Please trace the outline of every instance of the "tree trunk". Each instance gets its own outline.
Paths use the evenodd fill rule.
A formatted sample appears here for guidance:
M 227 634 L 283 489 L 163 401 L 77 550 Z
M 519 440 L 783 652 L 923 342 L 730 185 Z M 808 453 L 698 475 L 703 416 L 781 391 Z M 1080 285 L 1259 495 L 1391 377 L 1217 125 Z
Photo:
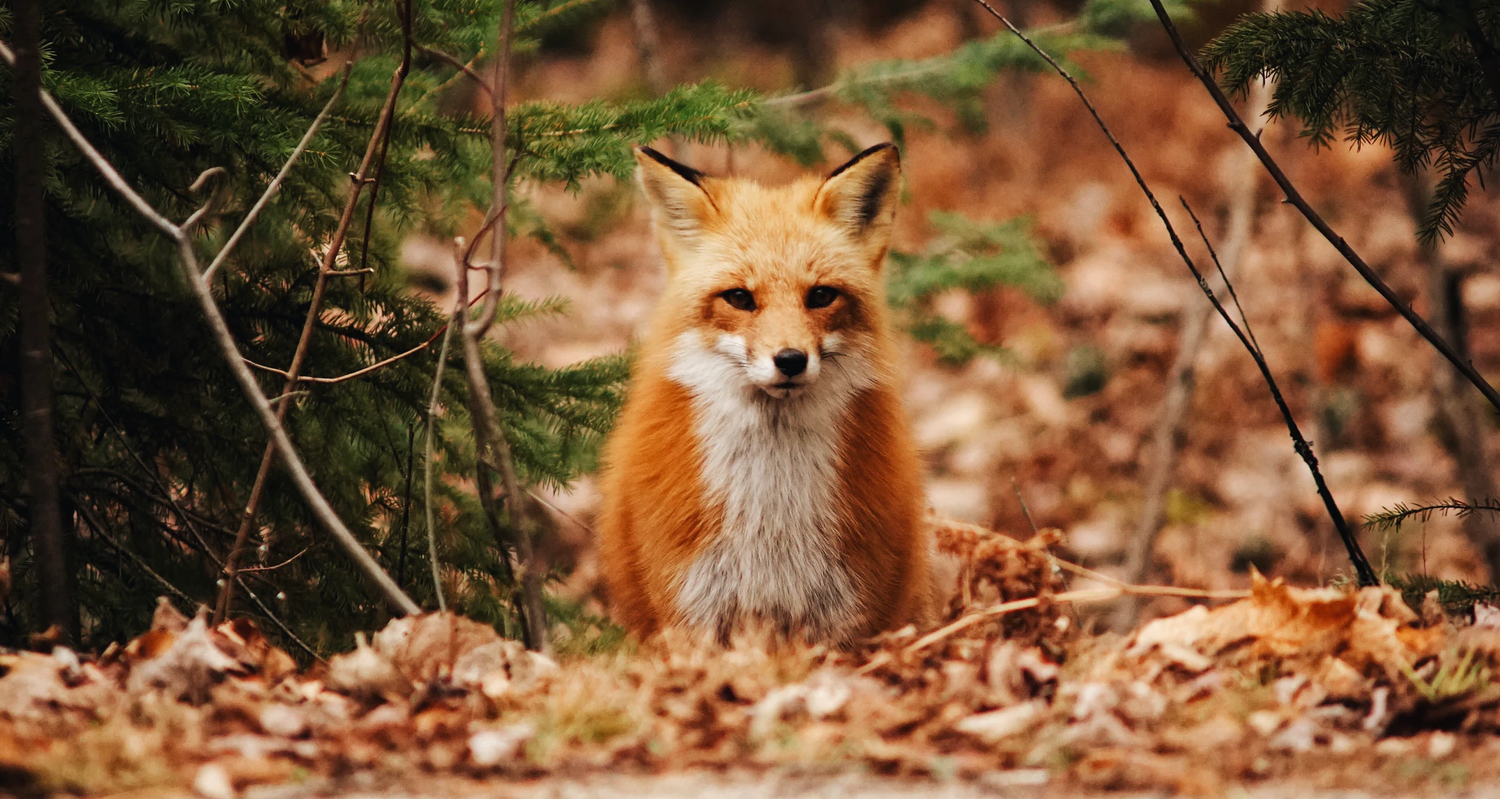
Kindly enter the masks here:
M 15 231 L 19 274 L 19 320 L 22 426 L 27 471 L 28 505 L 40 598 L 40 621 L 44 628 L 56 627 L 65 640 L 76 640 L 78 617 L 71 598 L 64 534 L 59 503 L 59 468 L 53 425 L 54 388 L 47 286 L 43 181 L 45 169 L 42 138 L 44 109 L 40 96 L 40 38 L 42 14 L 40 0 L 17 0 L 13 3 L 14 27 L 16 114 L 14 150 L 16 185 Z

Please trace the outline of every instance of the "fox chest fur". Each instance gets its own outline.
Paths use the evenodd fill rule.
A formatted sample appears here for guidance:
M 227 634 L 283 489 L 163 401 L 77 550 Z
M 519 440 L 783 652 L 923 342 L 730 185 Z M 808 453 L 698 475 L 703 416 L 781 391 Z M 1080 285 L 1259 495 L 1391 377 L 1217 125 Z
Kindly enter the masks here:
M 880 274 L 897 166 L 893 148 L 870 150 L 824 182 L 775 189 L 709 178 L 648 151 L 640 153 L 641 179 L 654 206 L 670 281 L 633 376 L 629 398 L 606 452 L 600 553 L 615 613 L 631 630 L 644 635 L 666 625 L 685 625 L 724 638 L 741 622 L 762 621 L 812 640 L 842 641 L 918 617 L 926 594 L 928 544 L 920 520 L 922 501 L 918 464 L 894 387 L 893 357 Z

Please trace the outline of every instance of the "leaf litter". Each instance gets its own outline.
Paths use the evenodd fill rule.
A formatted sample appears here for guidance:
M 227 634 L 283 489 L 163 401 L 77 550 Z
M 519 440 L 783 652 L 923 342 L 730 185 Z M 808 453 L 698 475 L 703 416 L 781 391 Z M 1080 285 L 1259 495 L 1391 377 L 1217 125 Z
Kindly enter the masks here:
M 1202 605 L 1147 623 L 1127 637 L 1080 632 L 1065 597 L 1101 592 L 1072 591 L 1053 551 L 1062 535 L 1051 529 L 1023 542 L 967 525 L 938 525 L 939 551 L 952 560 L 954 585 L 945 625 L 936 634 L 907 627 L 843 648 L 812 645 L 748 629 L 721 647 L 679 630 L 605 654 L 549 659 L 502 638 L 488 625 L 440 612 L 394 620 L 347 652 L 304 670 L 244 618 L 213 626 L 161 604 L 148 631 L 93 658 L 65 649 L 0 653 L 0 789 L 95 794 L 141 786 L 180 786 L 209 799 L 230 799 L 251 786 L 320 777 L 336 780 L 360 773 L 515 778 L 625 770 L 647 773 L 699 768 L 865 769 L 875 774 L 974 779 L 1002 772 L 1090 788 L 1157 788 L 1208 796 L 1230 783 L 1291 773 L 1299 762 L 1346 763 L 1352 780 L 1378 781 L 1398 764 L 1430 763 L 1435 774 L 1459 753 L 1461 738 L 1500 731 L 1500 689 L 1489 678 L 1500 656 L 1500 610 L 1481 605 L 1475 623 L 1412 610 L 1391 588 L 1298 588 L 1253 574 L 1250 595 L 1226 604 Z

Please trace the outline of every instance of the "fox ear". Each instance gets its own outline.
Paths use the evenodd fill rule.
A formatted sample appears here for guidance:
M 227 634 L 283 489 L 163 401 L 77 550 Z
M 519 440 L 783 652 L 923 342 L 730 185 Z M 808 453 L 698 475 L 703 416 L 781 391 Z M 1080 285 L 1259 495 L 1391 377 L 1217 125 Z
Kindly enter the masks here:
M 637 146 L 634 151 L 638 166 L 636 171 L 637 177 L 653 208 L 656 223 L 662 234 L 680 246 L 691 249 L 705 224 L 718 211 L 704 183 L 711 178 L 702 172 L 677 162 L 647 146 Z
M 866 149 L 829 175 L 815 197 L 814 206 L 817 211 L 844 227 L 859 242 L 884 248 L 889 238 L 889 230 L 894 216 L 900 172 L 899 152 L 892 143 L 882 143 Z

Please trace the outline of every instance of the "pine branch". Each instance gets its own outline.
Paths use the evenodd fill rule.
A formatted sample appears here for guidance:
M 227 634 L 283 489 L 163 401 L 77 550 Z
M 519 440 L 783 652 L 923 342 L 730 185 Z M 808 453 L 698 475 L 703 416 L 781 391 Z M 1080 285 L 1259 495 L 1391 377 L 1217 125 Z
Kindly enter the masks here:
M 342 97 L 350 78 L 352 64 L 346 64 L 338 86 L 332 96 L 314 120 L 283 166 L 209 265 L 204 271 L 203 281 L 211 281 L 213 274 L 225 261 L 243 236 L 253 224 L 261 212 L 278 191 L 292 168 L 311 142 L 332 109 Z
M 42 102 L 62 130 L 111 187 L 140 215 L 176 246 L 183 273 L 197 300 L 226 362 L 269 433 L 300 493 L 316 515 L 365 575 L 381 589 L 392 608 L 402 614 L 417 613 L 421 610 L 391 579 L 343 523 L 318 489 L 256 380 L 245 364 L 231 333 L 207 285 L 203 282 L 191 239 L 183 228 L 171 223 L 134 190 L 88 140 L 51 96 L 42 91 Z M 15 59 L 9 47 L 0 43 L 0 58 L 14 67 Z M 189 217 L 188 223 L 202 217 L 207 205 Z
M 1443 501 L 1427 504 L 1411 505 L 1400 503 L 1364 517 L 1364 523 L 1378 532 L 1387 532 L 1398 528 L 1405 522 L 1414 518 L 1424 524 L 1435 514 L 1447 515 L 1451 514 L 1459 518 L 1464 518 L 1477 513 L 1486 512 L 1500 514 L 1500 499 L 1465 501 L 1453 497 Z
M 281 394 L 286 395 L 296 390 L 300 373 L 308 354 L 313 333 L 320 318 L 326 290 L 362 192 L 367 183 L 372 160 L 378 148 L 383 165 L 385 149 L 388 145 L 398 99 L 411 66 L 411 4 L 416 0 L 407 0 L 403 23 L 403 36 L 406 43 L 401 62 L 392 75 L 390 89 L 358 170 L 353 174 L 348 198 L 316 279 L 301 335 L 286 373 L 287 379 Z M 222 622 L 228 616 L 232 601 L 239 557 L 254 525 L 270 474 L 275 452 L 274 442 L 268 442 L 264 450 L 234 544 L 226 559 L 223 588 L 216 603 L 213 616 L 214 623 Z M 275 411 L 277 424 L 285 425 L 292 403 L 284 401 L 277 404 Z M 372 189 L 371 210 L 375 200 Z

